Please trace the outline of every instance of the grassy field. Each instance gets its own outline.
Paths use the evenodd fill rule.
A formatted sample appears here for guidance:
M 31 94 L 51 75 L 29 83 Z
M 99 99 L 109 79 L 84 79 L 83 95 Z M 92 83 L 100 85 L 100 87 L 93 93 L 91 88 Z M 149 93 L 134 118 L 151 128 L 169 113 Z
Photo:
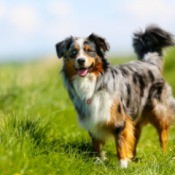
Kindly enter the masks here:
M 128 175 L 171 175 L 175 174 L 175 129 L 173 126 L 170 130 L 168 149 L 167 153 L 163 154 L 159 147 L 158 138 L 155 130 L 151 125 L 144 128 L 141 139 L 138 146 L 138 162 L 130 163 L 129 169 L 120 169 L 117 164 L 115 147 L 113 139 L 109 141 L 104 148 L 108 156 L 108 160 L 102 164 L 94 164 L 95 156 L 91 153 L 92 149 L 89 136 L 83 129 L 79 128 L 75 111 L 72 104 L 67 95 L 66 91 L 63 86 L 59 72 L 61 68 L 61 61 L 54 58 L 30 63 L 16 64 L 1 64 L 0 67 L 0 152 L 0 175 L 77 175 L 103 175 L 111 175 L 115 174 Z M 168 50 L 165 63 L 165 74 L 166 80 L 172 85 L 175 95 L 175 50 Z M 128 60 L 118 59 L 111 61 L 120 63 Z

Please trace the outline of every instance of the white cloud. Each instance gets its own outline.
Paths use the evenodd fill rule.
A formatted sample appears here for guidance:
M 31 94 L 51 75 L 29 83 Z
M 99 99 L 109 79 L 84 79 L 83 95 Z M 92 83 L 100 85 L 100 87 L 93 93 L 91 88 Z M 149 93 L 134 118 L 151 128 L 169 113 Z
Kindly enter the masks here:
M 38 24 L 38 14 L 36 9 L 32 6 L 27 4 L 22 4 L 24 5 L 20 5 L 13 7 L 12 6 L 11 12 L 9 18 L 9 20 L 16 29 L 25 33 L 26 31 L 26 33 L 34 31 L 37 28 Z
M 63 17 L 71 14 L 72 10 L 72 6 L 70 5 L 71 4 L 65 1 L 53 1 L 48 4 L 48 8 L 51 14 L 52 13 L 54 15 L 56 15 L 58 17 Z
M 48 15 L 50 18 L 51 19 L 44 24 L 45 25 L 47 25 L 47 29 L 46 27 L 43 32 L 50 38 L 52 38 L 55 40 L 56 36 L 57 37 L 61 38 L 71 34 L 77 31 L 77 27 L 76 16 L 74 12 L 73 14 L 74 9 L 72 4 L 71 3 L 67 1 L 60 0 L 58 1 L 50 1 L 47 5 L 46 10 L 47 8 Z
M 133 0 L 135 1 L 131 1 L 126 7 L 127 11 L 131 14 L 135 16 L 140 19 L 144 20 L 145 19 L 156 19 L 154 18 L 161 20 L 172 20 L 174 17 L 175 13 L 174 9 L 175 3 L 171 1 L 170 2 L 163 0 L 145 0 L 147 1 Z

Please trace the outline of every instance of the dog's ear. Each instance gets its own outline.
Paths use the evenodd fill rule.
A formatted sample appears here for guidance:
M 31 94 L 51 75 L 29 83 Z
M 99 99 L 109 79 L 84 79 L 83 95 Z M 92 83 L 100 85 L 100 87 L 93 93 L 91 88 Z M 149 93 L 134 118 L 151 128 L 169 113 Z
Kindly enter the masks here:
M 70 48 L 70 46 L 73 41 L 73 37 L 71 37 L 73 36 L 69 37 L 62 41 L 58 43 L 57 43 L 55 47 L 56 47 L 56 50 L 58 58 L 60 58 L 64 56 L 69 48 Z
M 93 42 L 94 42 L 96 46 L 97 52 L 99 52 L 100 56 L 104 56 L 104 54 L 108 51 L 109 51 L 110 48 L 109 43 L 107 43 L 105 39 L 97 35 L 92 33 L 93 34 L 89 35 L 88 39 Z

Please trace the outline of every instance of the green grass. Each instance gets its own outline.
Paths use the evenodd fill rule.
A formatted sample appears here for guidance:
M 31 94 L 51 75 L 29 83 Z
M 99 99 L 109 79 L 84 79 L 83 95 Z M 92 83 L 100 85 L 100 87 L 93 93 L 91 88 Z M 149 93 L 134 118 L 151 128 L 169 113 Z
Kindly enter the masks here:
M 170 130 L 168 150 L 166 154 L 162 153 L 159 147 L 158 138 L 155 129 L 150 126 L 144 128 L 141 139 L 138 146 L 138 162 L 130 163 L 129 168 L 124 170 L 119 168 L 117 164 L 115 146 L 113 140 L 109 140 L 104 148 L 108 156 L 108 160 L 101 165 L 94 164 L 95 160 L 95 155 L 93 154 L 89 136 L 85 130 L 79 128 L 75 111 L 73 106 L 63 86 L 59 72 L 61 68 L 61 64 L 59 60 L 49 59 L 32 63 L 20 64 L 4 64 L 0 65 L 0 150 L 0 174 L 5 175 L 63 175 L 67 174 L 76 175 L 93 175 L 95 174 L 100 175 L 105 174 L 114 175 L 112 174 L 148 175 L 175 174 L 175 129 L 173 126 Z M 175 91 L 175 50 L 171 49 L 166 56 L 165 73 L 166 80 L 170 83 Z M 127 61 L 129 59 L 117 59 L 111 61 L 119 63 Z

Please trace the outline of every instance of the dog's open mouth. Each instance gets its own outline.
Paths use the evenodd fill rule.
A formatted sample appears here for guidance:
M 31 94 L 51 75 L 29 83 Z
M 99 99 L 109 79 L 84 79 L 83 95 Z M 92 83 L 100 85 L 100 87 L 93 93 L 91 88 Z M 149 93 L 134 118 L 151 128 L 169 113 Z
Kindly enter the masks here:
M 94 64 L 92 62 L 91 66 L 90 66 L 86 68 L 82 67 L 75 70 L 77 70 L 77 74 L 81 77 L 85 77 L 93 68 Z
M 79 76 L 84 77 L 88 74 L 89 70 L 88 68 L 79 68 L 81 69 L 77 69 L 77 72 Z

